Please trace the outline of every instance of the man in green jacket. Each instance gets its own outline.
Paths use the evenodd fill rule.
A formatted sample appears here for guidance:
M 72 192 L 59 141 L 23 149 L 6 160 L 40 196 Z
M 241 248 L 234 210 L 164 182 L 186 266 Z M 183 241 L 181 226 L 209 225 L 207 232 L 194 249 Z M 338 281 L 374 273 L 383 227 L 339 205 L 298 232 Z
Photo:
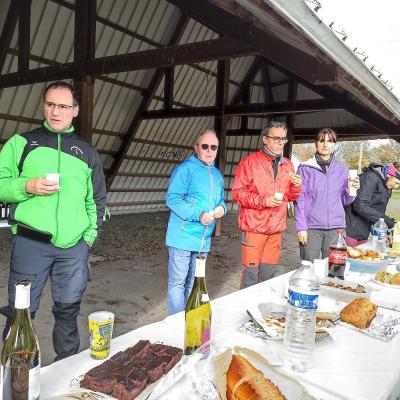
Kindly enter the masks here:
M 12 232 L 10 272 L 8 286 L 8 305 L 0 309 L 1 313 L 7 317 L 3 340 L 7 335 L 11 322 L 15 297 L 15 285 L 18 279 L 29 279 L 31 283 L 31 310 L 33 317 L 38 308 L 41 295 L 46 281 L 50 277 L 55 322 L 53 330 L 53 343 L 57 361 L 78 352 L 80 343 L 77 322 L 81 299 L 86 287 L 88 276 L 88 251 L 96 239 L 98 228 L 102 222 L 106 203 L 106 189 L 103 171 L 98 155 L 94 147 L 75 133 L 72 121 L 78 115 L 79 109 L 76 91 L 71 85 L 60 81 L 49 84 L 44 93 L 44 124 L 40 127 L 24 133 L 13 135 L 5 144 L 0 153 L 0 201 L 12 203 L 9 216 Z

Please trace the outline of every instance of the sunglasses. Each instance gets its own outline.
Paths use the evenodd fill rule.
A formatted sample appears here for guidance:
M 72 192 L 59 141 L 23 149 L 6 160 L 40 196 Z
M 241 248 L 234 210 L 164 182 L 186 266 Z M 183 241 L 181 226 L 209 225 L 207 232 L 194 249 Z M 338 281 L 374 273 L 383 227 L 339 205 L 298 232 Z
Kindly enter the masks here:
M 201 146 L 202 150 L 208 150 L 209 147 L 212 151 L 217 151 L 218 147 L 218 145 L 200 144 L 202 145 L 198 144 L 196 145 Z

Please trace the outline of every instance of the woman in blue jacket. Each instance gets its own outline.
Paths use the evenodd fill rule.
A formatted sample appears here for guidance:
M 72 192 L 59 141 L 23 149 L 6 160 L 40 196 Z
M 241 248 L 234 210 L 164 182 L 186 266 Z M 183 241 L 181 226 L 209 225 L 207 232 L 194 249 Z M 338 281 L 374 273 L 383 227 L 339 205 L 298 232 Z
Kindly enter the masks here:
M 226 206 L 224 200 L 224 178 L 214 164 L 218 148 L 218 139 L 214 131 L 205 131 L 198 139 L 194 147 L 195 154 L 191 156 L 174 170 L 171 176 L 166 197 L 166 202 L 171 211 L 168 224 L 166 239 L 169 254 L 168 269 L 168 311 L 170 315 L 184 310 L 188 298 L 194 282 L 195 260 L 198 254 L 206 256 L 210 250 L 211 236 L 215 226 L 215 219 L 222 217 L 226 212 Z
M 313 157 L 300 165 L 297 173 L 302 177 L 303 183 L 302 192 L 295 204 L 295 219 L 300 249 L 301 260 L 313 261 L 320 258 L 322 252 L 322 258 L 328 257 L 329 246 L 336 234 L 336 229 L 346 227 L 344 206 L 350 204 L 354 199 L 349 193 L 351 186 L 358 188 L 359 184 L 358 178 L 352 182 L 348 179 L 349 173 L 347 166 L 336 160 L 334 153 L 337 138 L 336 134 L 332 129 L 326 128 L 318 132 L 315 140 L 316 152 Z

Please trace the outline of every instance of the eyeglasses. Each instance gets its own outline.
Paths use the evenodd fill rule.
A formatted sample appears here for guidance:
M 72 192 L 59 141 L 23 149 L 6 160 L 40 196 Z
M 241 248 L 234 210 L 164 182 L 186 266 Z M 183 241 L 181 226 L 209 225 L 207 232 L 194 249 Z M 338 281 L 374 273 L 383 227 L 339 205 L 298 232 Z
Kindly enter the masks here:
M 200 144 L 202 145 L 198 144 L 196 145 L 201 146 L 202 150 L 208 150 L 209 147 L 212 151 L 217 151 L 218 147 L 218 145 Z
M 271 139 L 276 143 L 287 143 L 289 139 L 286 137 L 280 137 L 266 136 L 266 137 Z
M 75 105 L 58 104 L 51 102 L 46 102 L 44 103 L 46 107 L 46 108 L 52 111 L 57 107 L 60 112 L 61 113 L 65 113 L 72 109 L 74 106 Z

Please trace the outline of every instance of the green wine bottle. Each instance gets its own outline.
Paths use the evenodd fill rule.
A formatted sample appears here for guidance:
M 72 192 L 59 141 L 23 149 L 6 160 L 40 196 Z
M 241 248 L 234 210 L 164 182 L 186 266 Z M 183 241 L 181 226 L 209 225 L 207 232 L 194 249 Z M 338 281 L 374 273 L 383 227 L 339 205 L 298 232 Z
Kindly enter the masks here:
M 15 309 L 12 324 L 2 350 L 1 359 L 1 373 L 0 377 L 2 385 L 0 386 L 3 396 L 3 400 L 38 400 L 40 397 L 40 352 L 38 339 L 33 327 L 30 315 L 30 288 L 31 284 L 29 280 L 19 280 L 16 285 Z
M 185 312 L 185 329 L 184 352 L 187 356 L 192 353 L 197 349 L 201 347 L 201 351 L 205 354 L 208 354 L 210 347 L 211 321 L 211 306 L 208 293 L 206 288 L 205 277 L 205 266 L 206 258 L 198 256 L 196 260 L 195 279 L 194 284 L 186 305 Z

